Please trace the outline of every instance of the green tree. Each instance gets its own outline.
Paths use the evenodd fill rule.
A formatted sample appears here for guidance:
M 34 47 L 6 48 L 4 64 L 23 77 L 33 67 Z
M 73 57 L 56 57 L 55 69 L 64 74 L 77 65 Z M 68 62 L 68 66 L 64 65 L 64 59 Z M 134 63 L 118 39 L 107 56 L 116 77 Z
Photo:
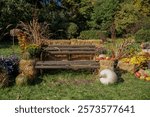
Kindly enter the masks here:
M 114 16 L 116 12 L 118 4 L 119 4 L 119 1 L 117 0 L 97 0 L 94 5 L 94 8 L 92 16 L 92 21 L 88 24 L 92 25 L 90 26 L 95 29 L 108 30 L 111 26 L 114 19 Z
M 115 17 L 115 21 L 116 29 L 119 34 L 122 34 L 131 33 L 131 30 L 134 34 L 141 26 L 142 25 L 138 25 L 142 22 L 142 20 L 150 15 L 150 7 L 149 0 L 131 0 L 133 1 L 128 0 L 126 1 L 125 1 L 119 5 L 120 7 L 120 8 L 116 14 Z

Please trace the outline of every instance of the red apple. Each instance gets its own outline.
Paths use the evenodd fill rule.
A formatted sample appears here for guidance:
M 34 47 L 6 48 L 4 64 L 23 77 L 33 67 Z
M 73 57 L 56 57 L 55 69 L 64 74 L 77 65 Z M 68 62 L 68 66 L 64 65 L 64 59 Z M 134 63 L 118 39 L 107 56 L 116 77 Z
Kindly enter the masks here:
M 110 60 L 111 58 L 110 57 L 106 57 L 106 60 Z
M 135 75 L 137 78 L 140 78 L 141 74 L 138 72 L 136 72 Z
M 147 77 L 149 76 L 146 74 L 144 74 L 145 79 Z

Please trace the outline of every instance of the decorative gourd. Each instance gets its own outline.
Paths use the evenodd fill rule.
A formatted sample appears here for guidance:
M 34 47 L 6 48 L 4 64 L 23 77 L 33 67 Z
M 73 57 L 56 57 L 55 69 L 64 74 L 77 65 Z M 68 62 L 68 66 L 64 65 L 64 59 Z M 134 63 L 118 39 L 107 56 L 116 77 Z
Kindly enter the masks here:
M 28 85 L 28 80 L 27 76 L 26 76 L 22 73 L 20 74 L 16 77 L 16 85 L 19 86 L 24 86 Z
M 113 71 L 109 69 L 105 69 L 103 70 L 99 73 L 100 81 L 101 83 L 105 85 L 112 84 L 116 83 L 118 79 L 116 73 Z

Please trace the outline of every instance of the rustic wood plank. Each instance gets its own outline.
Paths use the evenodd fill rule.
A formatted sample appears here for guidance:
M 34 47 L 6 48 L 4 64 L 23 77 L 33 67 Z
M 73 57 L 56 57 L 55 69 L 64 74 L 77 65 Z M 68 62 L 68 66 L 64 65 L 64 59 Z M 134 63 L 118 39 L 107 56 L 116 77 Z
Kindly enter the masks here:
M 81 61 L 77 60 L 79 61 L 43 61 L 45 62 L 41 61 L 36 62 L 35 68 L 38 69 L 92 69 L 92 68 L 94 69 L 99 68 L 99 63 L 95 61 L 89 61 L 91 60 L 87 61 L 89 60 L 85 61 Z
M 52 64 L 56 65 L 60 65 L 73 64 L 81 64 L 83 65 L 86 64 L 84 65 L 89 64 L 95 64 L 93 65 L 98 64 L 99 64 L 99 63 L 93 60 L 76 60 L 72 61 L 40 61 L 36 62 L 36 65 L 54 65 Z
M 66 66 L 35 66 L 36 69 L 68 69 L 70 67 Z
M 50 54 L 81 54 L 85 55 L 90 54 L 95 54 L 97 52 L 95 51 L 49 51 Z
M 53 47 L 53 48 L 48 47 L 43 49 L 45 50 L 43 51 L 95 51 L 95 48 L 57 48 Z
M 36 69 L 96 69 L 100 67 L 98 66 L 93 66 L 85 65 L 82 65 L 78 66 L 35 66 Z
M 95 48 L 95 45 L 49 45 L 46 47 L 66 47 L 79 48 L 89 47 L 90 48 Z

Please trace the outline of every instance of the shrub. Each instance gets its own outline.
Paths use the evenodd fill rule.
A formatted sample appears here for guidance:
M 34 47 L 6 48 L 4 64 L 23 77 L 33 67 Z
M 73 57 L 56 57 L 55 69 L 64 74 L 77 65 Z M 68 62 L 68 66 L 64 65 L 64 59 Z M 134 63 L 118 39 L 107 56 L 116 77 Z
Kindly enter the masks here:
M 30 58 L 35 58 L 39 57 L 41 48 L 37 45 L 35 44 L 31 44 L 26 47 L 28 48 L 26 48 L 30 55 Z
M 78 33 L 78 26 L 74 23 L 69 23 L 69 25 L 67 29 L 67 32 L 68 38 L 74 38 Z
M 0 57 L 0 69 L 3 69 L 6 73 L 7 74 L 11 76 L 13 76 L 17 74 L 18 72 L 18 67 L 19 61 L 18 57 L 14 56 L 16 55 L 12 55 L 9 57 Z
M 80 34 L 79 38 L 82 39 L 103 39 L 107 37 L 107 32 L 106 31 L 94 30 L 89 30 L 85 31 L 82 31 Z
M 136 42 L 145 42 L 150 41 L 150 29 L 145 30 L 143 29 L 142 29 L 138 31 L 135 35 Z
M 11 84 L 14 80 L 14 79 L 17 75 L 19 71 L 18 64 L 19 66 L 19 59 L 15 56 L 13 55 L 9 57 L 0 57 L 0 87 L 4 87 L 10 85 L 10 82 Z

